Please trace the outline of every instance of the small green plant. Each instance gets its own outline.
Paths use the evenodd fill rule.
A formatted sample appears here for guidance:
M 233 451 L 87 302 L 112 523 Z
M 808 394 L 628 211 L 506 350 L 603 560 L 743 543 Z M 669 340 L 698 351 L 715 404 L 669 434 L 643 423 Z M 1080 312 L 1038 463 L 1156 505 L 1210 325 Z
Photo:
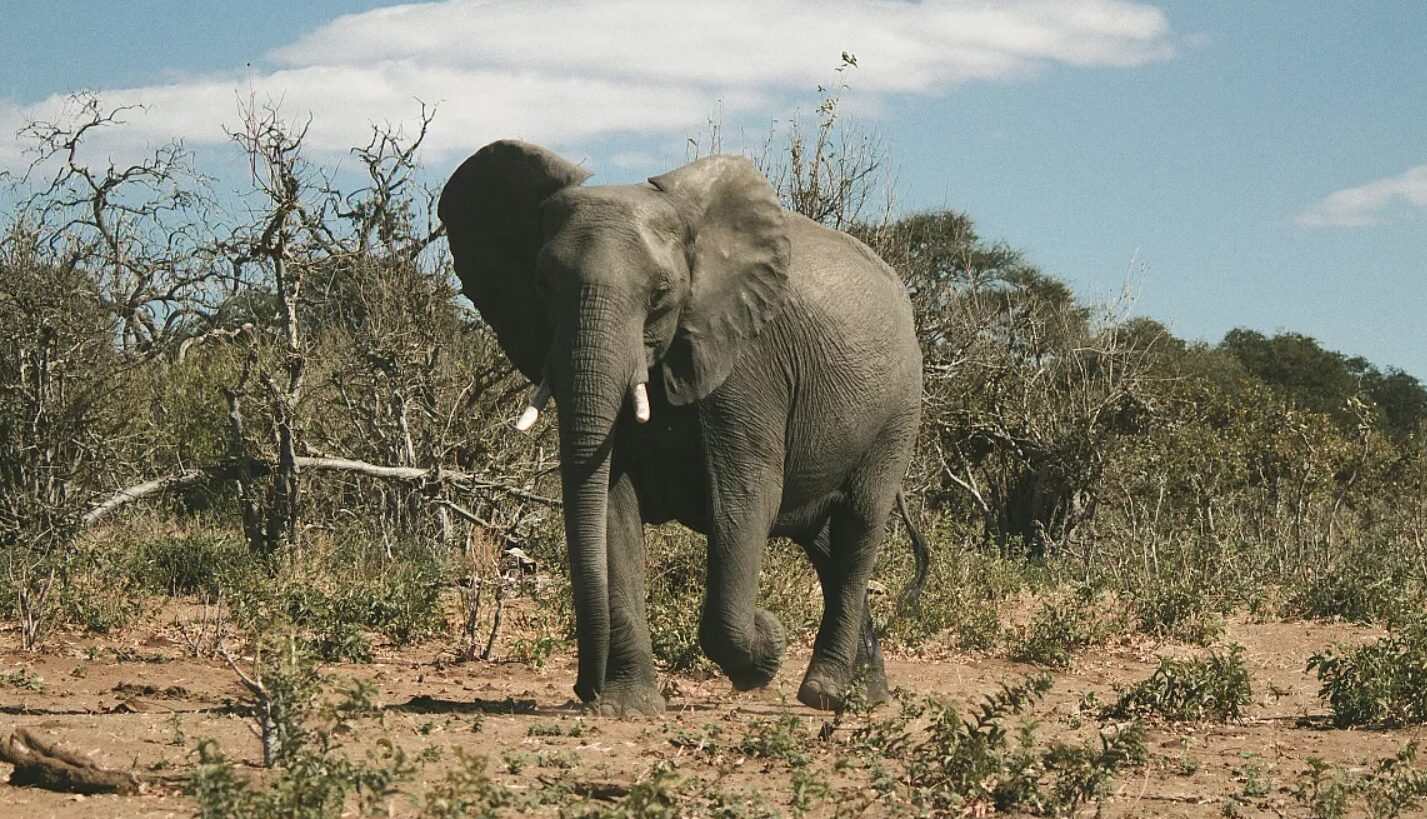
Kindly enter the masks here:
M 1240 796 L 1246 799 L 1257 799 L 1269 795 L 1273 789 L 1273 780 L 1266 769 L 1250 755 L 1238 772 L 1242 782 Z
M 771 760 L 776 759 L 783 760 L 795 768 L 807 765 L 810 760 L 808 748 L 811 739 L 798 718 L 790 712 L 785 711 L 775 719 L 758 719 L 749 723 L 747 730 L 734 749 L 750 758 Z
M 518 775 L 531 763 L 533 759 L 532 755 L 522 751 L 510 750 L 504 750 L 501 755 L 501 760 L 507 773 L 514 775 Z
M 575 751 L 566 751 L 560 752 L 537 752 L 535 759 L 536 768 L 550 768 L 560 770 L 568 770 L 577 767 L 579 763 L 579 758 Z
M 1409 811 L 1416 813 L 1422 806 L 1422 801 L 1427 799 L 1427 770 L 1415 765 L 1419 744 L 1414 740 L 1393 756 L 1380 759 L 1373 766 L 1362 788 L 1364 798 L 1372 817 L 1397 817 Z
M 1300 804 L 1307 809 L 1310 819 L 1341 819 L 1346 816 L 1349 802 L 1357 787 L 1357 782 L 1344 771 L 1328 764 L 1318 757 L 1309 757 L 1308 762 L 1309 768 L 1300 775 L 1290 792 Z
M 680 793 L 680 781 L 671 768 L 661 765 L 656 767 L 652 776 L 633 785 L 625 798 L 615 809 L 604 815 L 608 819 L 677 819 L 681 816 L 680 805 L 685 802 L 684 795 Z
M 1079 806 L 1109 793 L 1115 774 L 1122 768 L 1143 765 L 1147 759 L 1144 726 L 1137 720 L 1107 727 L 1100 732 L 1098 746 L 1092 744 L 1072 745 L 1056 741 L 1042 756 L 1042 766 L 1054 776 L 1049 798 L 1044 800 L 1042 812 L 1066 815 L 1072 814 Z
M 1427 723 L 1427 616 L 1389 627 L 1388 635 L 1376 641 L 1342 652 L 1331 650 L 1313 655 L 1308 662 L 1308 670 L 1316 672 L 1320 685 L 1319 696 L 1329 704 L 1335 726 L 1396 726 Z
M 41 676 L 23 668 L 18 668 L 11 672 L 0 674 L 0 684 L 23 690 L 41 694 L 48 693 L 49 687 Z
M 511 650 L 511 658 L 536 670 L 544 668 L 554 651 L 561 645 L 561 641 L 551 635 L 541 635 L 532 639 L 518 638 L 513 642 Z
M 222 655 L 251 697 L 253 722 L 249 727 L 261 741 L 264 767 L 277 767 L 313 739 L 306 723 L 317 707 L 322 684 L 310 653 L 294 634 L 289 634 L 275 647 L 268 650 L 261 640 L 255 643 L 251 673 L 244 671 L 236 659 L 224 649 Z
M 794 816 L 801 816 L 832 794 L 832 790 L 826 778 L 809 766 L 800 766 L 793 770 L 790 783 L 792 793 L 790 803 Z
M 187 743 L 187 734 L 184 727 L 183 720 L 183 714 L 178 711 L 174 711 L 167 721 L 170 729 L 170 737 L 168 744 L 179 747 L 184 747 Z
M 1123 692 L 1117 702 L 1106 709 L 1106 714 L 1114 718 L 1153 717 L 1175 721 L 1224 721 L 1241 717 L 1243 710 L 1252 700 L 1252 689 L 1248 672 L 1243 660 L 1243 647 L 1235 644 L 1225 652 L 1211 651 L 1205 656 L 1179 659 L 1163 658 L 1151 676 Z
M 958 648 L 965 651 L 990 651 L 999 644 L 1005 632 L 1001 622 L 999 609 L 994 600 L 977 600 L 968 602 L 957 615 L 953 630 Z

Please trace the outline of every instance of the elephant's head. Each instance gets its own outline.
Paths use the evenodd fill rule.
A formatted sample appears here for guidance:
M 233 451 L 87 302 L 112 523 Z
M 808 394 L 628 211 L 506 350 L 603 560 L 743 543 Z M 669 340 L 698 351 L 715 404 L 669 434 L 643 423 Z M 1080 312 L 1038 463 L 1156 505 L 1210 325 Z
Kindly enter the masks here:
M 510 140 L 489 144 L 465 161 L 445 185 L 439 207 L 462 286 L 493 330 L 511 361 L 525 376 L 553 394 L 558 403 L 566 534 L 570 552 L 580 649 L 579 695 L 588 701 L 598 695 L 604 679 L 609 627 L 606 567 L 606 505 L 613 428 L 621 411 L 639 405 L 641 420 L 647 419 L 646 382 L 658 377 L 669 402 L 684 405 L 707 396 L 728 376 L 743 346 L 776 313 L 785 295 L 790 250 L 779 203 L 770 185 L 745 158 L 710 156 L 638 185 L 581 188 L 589 173 L 543 148 Z

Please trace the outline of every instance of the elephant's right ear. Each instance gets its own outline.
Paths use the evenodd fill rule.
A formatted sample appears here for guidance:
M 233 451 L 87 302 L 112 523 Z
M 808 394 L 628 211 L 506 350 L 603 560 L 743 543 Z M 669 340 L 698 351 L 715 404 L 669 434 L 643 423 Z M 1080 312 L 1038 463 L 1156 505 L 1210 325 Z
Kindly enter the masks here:
M 538 384 L 554 330 L 536 285 L 536 259 L 542 245 L 540 204 L 556 191 L 582 183 L 591 173 L 543 148 L 510 139 L 490 143 L 465 161 L 443 187 L 437 213 L 446 230 L 457 274 L 467 295 L 493 330 L 511 362 L 531 381 Z

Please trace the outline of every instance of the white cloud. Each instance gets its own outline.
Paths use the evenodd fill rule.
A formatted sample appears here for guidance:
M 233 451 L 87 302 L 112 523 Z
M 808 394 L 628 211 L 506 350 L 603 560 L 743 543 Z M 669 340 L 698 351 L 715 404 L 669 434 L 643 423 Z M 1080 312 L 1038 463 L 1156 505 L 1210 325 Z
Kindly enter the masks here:
M 1021 77 L 1050 65 L 1131 66 L 1172 57 L 1176 42 L 1162 11 L 1132 0 L 922 0 L 706 0 L 697 4 L 622 0 L 451 0 L 389 7 L 340 17 L 271 52 L 267 68 L 201 76 L 148 86 L 98 90 L 103 101 L 145 104 L 121 133 L 132 144 L 180 137 L 197 144 L 224 142 L 223 125 L 236 122 L 238 99 L 279 100 L 287 117 L 313 116 L 308 145 L 319 151 L 341 152 L 365 139 L 371 122 L 412 120 L 419 99 L 439 107 L 427 150 L 438 156 L 460 155 L 494 138 L 513 135 L 567 149 L 585 140 L 623 133 L 684 135 L 703 127 L 717 100 L 729 119 L 775 113 L 790 97 L 829 82 L 841 53 L 854 53 L 860 65 L 848 77 L 860 94 L 938 93 L 960 82 Z M 60 95 L 26 106 L 0 104 L 0 127 L 12 132 L 28 118 L 49 119 L 61 113 L 66 97 Z
M 1394 213 L 1415 209 L 1419 212 L 1427 212 L 1427 164 L 1411 168 L 1399 175 L 1377 180 L 1358 186 L 1336 191 L 1300 213 L 1295 220 L 1300 225 L 1311 227 L 1353 227 L 1379 224 L 1391 218 Z

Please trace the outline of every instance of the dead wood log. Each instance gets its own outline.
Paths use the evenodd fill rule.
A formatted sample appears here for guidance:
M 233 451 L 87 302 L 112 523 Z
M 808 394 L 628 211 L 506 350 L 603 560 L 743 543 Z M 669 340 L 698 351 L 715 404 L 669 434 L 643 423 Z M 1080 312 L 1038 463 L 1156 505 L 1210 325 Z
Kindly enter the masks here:
M 40 739 L 26 728 L 17 728 L 0 748 L 0 759 L 15 767 L 8 780 L 11 785 L 38 787 L 49 790 L 85 794 L 133 794 L 139 790 L 140 780 L 135 774 L 101 767 L 88 755 L 69 750 Z

